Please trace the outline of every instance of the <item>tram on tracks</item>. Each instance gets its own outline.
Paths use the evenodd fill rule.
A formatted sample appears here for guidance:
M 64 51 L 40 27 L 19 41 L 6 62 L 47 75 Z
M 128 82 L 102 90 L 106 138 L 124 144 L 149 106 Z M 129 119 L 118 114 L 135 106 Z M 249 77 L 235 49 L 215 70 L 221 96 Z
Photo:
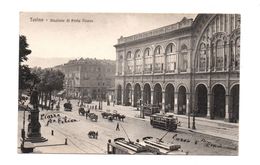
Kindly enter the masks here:
M 180 122 L 178 122 L 178 118 L 171 113 L 161 114 L 162 113 L 157 113 L 150 116 L 150 124 L 154 127 L 170 131 L 175 131 L 180 124 Z
M 137 142 L 134 142 L 125 140 L 125 138 L 118 138 L 114 139 L 114 141 L 109 140 L 107 144 L 107 153 L 110 154 L 128 154 L 132 155 L 136 154 L 149 155 L 188 155 L 180 149 L 181 148 L 180 145 L 178 145 L 162 142 L 164 141 L 156 141 L 151 137 L 145 137 L 142 142 L 139 142 L 137 139 Z

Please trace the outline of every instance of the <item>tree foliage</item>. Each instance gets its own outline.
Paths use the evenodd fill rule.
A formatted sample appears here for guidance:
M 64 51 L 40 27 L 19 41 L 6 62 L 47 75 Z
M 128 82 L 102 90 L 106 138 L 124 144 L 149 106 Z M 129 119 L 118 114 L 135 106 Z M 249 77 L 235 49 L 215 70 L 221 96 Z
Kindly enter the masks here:
M 42 104 L 43 102 L 43 96 L 45 96 L 45 107 L 47 107 L 47 100 L 51 100 L 49 102 L 49 104 L 52 99 L 51 98 L 53 91 L 59 91 L 63 89 L 63 83 L 65 75 L 60 71 L 58 70 L 49 69 L 33 68 L 32 70 L 32 74 L 38 75 L 36 76 L 39 77 L 39 83 L 37 84 L 39 92 L 42 97 Z M 49 106 L 50 108 L 50 103 Z
M 37 75 L 39 77 L 40 81 L 38 85 L 38 89 L 41 91 L 46 92 L 51 92 L 55 90 L 57 90 L 58 91 L 63 89 L 64 74 L 61 71 L 57 70 L 49 69 L 33 68 L 32 73 Z
M 19 41 L 19 61 L 20 63 L 28 60 L 28 59 L 27 55 L 31 54 L 32 51 L 29 49 L 28 50 L 29 44 L 28 45 L 27 40 L 25 36 L 21 35 L 20 34 Z
M 37 79 L 37 75 L 31 74 L 31 71 L 28 65 L 23 65 L 22 63 L 28 60 L 28 55 L 31 54 L 32 51 L 29 49 L 28 50 L 29 45 L 25 36 L 21 35 L 19 37 L 19 89 L 23 90 L 24 89 L 30 88 L 35 85 L 36 82 L 38 78 Z

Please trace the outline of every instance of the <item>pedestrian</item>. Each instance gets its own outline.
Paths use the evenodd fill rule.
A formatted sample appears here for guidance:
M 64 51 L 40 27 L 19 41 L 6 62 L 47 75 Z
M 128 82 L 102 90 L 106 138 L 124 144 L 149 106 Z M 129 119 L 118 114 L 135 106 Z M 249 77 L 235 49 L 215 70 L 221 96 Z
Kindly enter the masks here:
M 120 123 L 117 123 L 116 130 L 116 131 L 120 131 L 119 124 Z
M 48 126 L 50 121 L 48 119 L 46 126 Z
M 51 110 L 53 110 L 54 104 L 54 100 L 51 100 Z

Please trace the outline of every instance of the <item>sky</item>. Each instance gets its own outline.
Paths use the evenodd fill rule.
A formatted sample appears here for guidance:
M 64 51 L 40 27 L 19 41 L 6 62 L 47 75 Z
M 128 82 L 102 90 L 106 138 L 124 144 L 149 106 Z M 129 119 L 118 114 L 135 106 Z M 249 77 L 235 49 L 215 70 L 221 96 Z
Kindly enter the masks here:
M 36 66 L 45 67 L 50 67 L 67 62 L 70 59 L 81 58 L 79 57 L 88 58 L 107 59 L 116 60 L 116 52 L 113 46 L 117 43 L 117 39 L 121 36 L 125 37 L 175 23 L 181 21 L 183 17 L 190 18 L 195 18 L 197 14 L 169 14 L 165 13 L 161 14 L 144 14 L 97 13 L 46 13 L 20 12 L 20 35 L 24 35 L 27 37 L 27 41 L 32 52 L 29 56 L 28 65 L 32 67 Z

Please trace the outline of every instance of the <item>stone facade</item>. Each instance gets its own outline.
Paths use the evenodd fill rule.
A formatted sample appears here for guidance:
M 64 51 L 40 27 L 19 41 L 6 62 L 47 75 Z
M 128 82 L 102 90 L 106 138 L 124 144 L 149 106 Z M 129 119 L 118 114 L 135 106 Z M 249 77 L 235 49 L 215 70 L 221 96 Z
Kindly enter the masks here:
M 86 59 L 82 58 L 78 60 L 72 60 L 65 64 L 57 67 L 59 69 L 65 74 L 65 80 L 64 85 L 66 92 L 66 96 L 72 98 L 79 98 L 82 96 L 89 96 L 93 99 L 96 100 L 101 97 L 102 99 L 106 99 L 107 91 L 111 91 L 114 87 L 115 79 L 115 61 L 108 60 Z M 108 93 L 111 94 L 111 92 Z
M 239 116 L 239 85 L 240 51 L 240 15 L 236 14 L 199 14 L 194 20 L 185 18 L 174 24 L 131 36 L 118 38 L 118 42 L 115 46 L 116 50 L 116 67 L 115 92 L 117 104 L 136 106 L 140 99 L 146 104 L 157 104 L 163 113 L 170 112 L 186 115 L 194 113 L 198 116 L 214 119 L 226 120 L 232 122 L 238 122 Z

